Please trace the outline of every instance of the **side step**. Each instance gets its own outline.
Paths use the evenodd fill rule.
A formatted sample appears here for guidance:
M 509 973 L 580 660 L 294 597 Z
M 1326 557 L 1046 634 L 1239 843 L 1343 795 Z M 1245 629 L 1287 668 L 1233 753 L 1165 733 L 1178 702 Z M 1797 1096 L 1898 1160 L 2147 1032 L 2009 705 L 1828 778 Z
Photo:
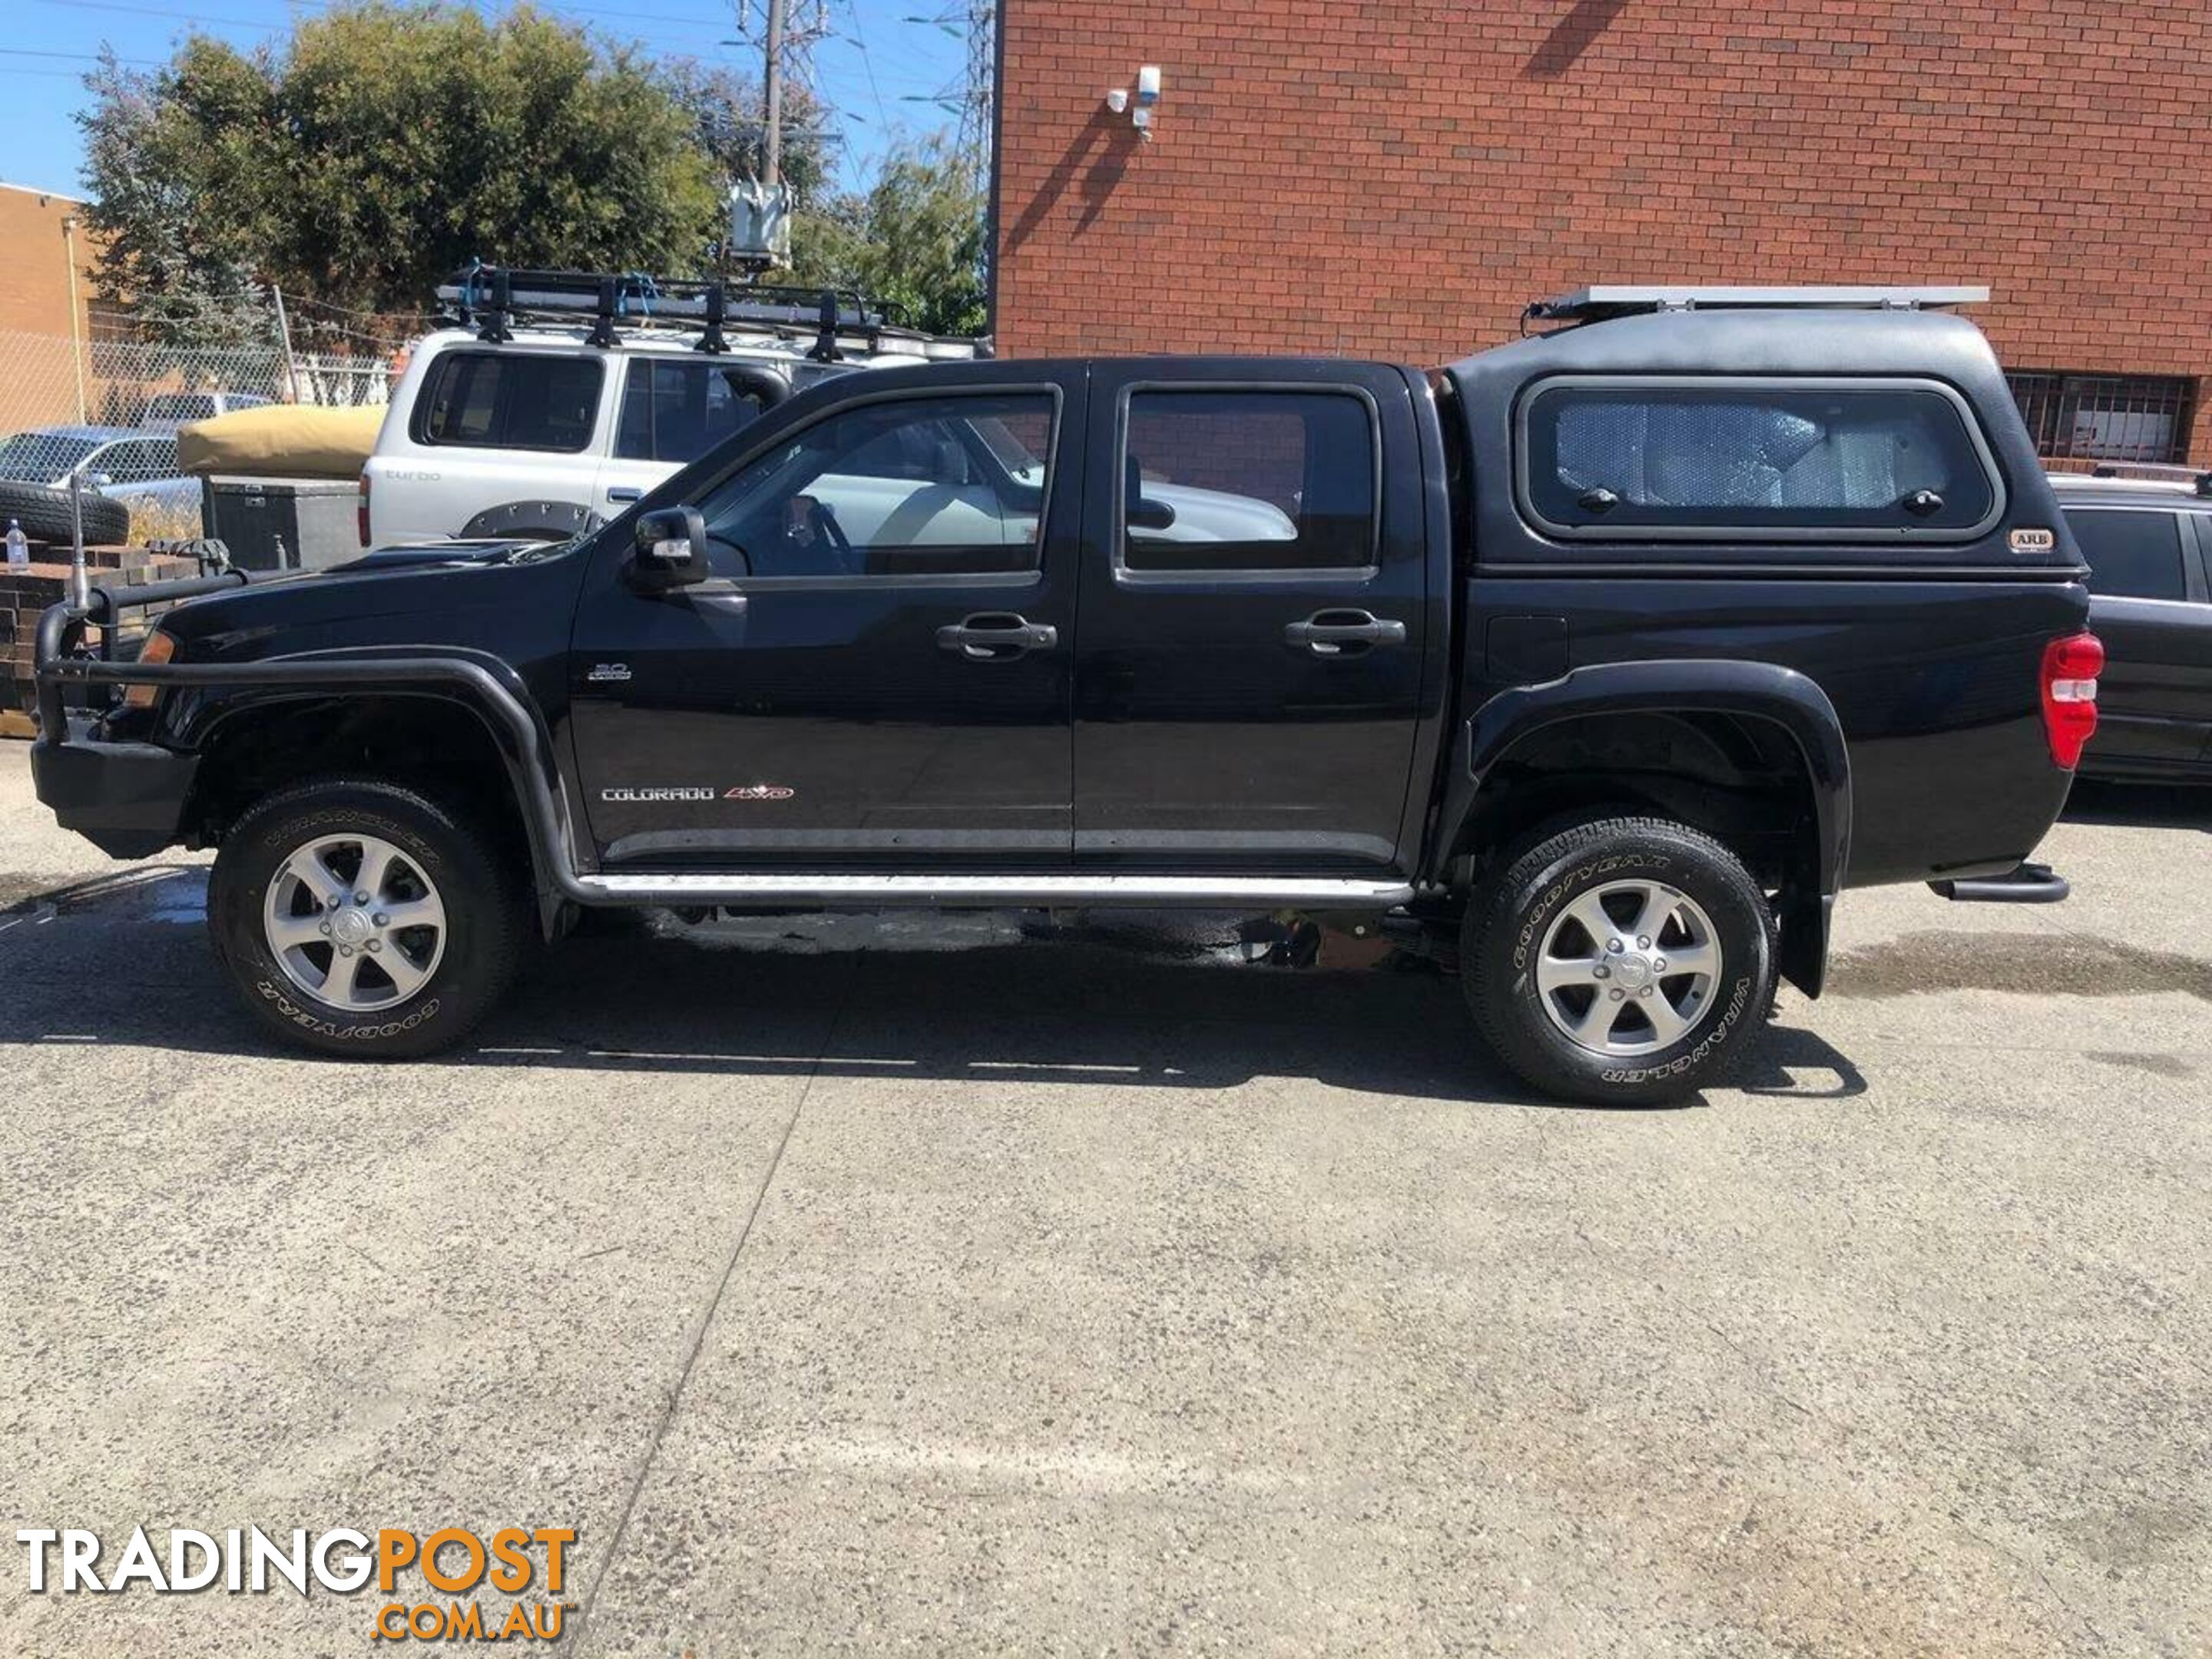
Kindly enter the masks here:
M 732 873 L 708 874 L 601 874 L 576 878 L 585 902 L 616 906 L 818 907 L 830 908 L 1132 907 L 1250 908 L 1300 908 L 1388 910 L 1413 898 L 1413 886 L 1401 881 L 1278 877 L 1109 875 L 1006 875 L 984 872 L 947 872 L 925 875 L 869 873 Z

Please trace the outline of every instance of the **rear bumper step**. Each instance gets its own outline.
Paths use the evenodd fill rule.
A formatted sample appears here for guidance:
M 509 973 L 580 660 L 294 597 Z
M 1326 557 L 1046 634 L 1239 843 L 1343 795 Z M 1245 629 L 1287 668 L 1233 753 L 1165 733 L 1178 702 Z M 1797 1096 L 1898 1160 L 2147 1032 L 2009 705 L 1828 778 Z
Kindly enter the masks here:
M 1997 876 L 1936 880 L 1927 884 L 1938 896 L 1958 902 L 2023 903 L 2055 903 L 2069 898 L 2071 884 L 2047 865 L 2024 862 L 2012 871 Z
M 575 878 L 592 902 L 617 905 L 826 907 L 830 908 L 1041 908 L 1103 906 L 1340 908 L 1386 910 L 1413 898 L 1413 887 L 1397 881 L 1282 877 L 1109 875 L 1012 875 L 953 872 L 929 874 L 732 873 L 585 875 Z

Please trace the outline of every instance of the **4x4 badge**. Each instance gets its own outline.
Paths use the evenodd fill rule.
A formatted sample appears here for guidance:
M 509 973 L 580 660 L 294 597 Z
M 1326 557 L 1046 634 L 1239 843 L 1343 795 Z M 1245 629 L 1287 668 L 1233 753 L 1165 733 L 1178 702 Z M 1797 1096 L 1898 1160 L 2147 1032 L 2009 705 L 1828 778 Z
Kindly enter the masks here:
M 602 663 L 593 666 L 586 676 L 586 683 L 616 683 L 627 682 L 632 678 L 631 672 L 625 663 Z
M 793 798 L 796 792 L 790 787 L 766 784 L 732 787 L 725 792 L 723 799 L 735 800 L 786 800 Z

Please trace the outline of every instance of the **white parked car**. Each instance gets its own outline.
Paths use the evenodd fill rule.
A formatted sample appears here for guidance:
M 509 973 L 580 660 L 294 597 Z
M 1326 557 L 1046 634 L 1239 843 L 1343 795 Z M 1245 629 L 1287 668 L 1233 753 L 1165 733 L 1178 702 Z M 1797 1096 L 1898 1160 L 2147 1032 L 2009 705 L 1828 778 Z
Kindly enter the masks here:
M 748 303 L 738 289 L 720 329 L 710 331 L 689 288 L 684 301 L 665 301 L 650 314 L 601 315 L 600 279 L 560 273 L 514 273 L 511 310 L 486 312 L 480 287 L 441 289 L 441 300 L 467 315 L 466 324 L 431 333 L 415 344 L 361 482 L 361 536 L 366 548 L 449 538 L 534 536 L 563 539 L 616 515 L 655 485 L 784 398 L 828 374 L 984 355 L 975 341 L 940 338 L 889 326 L 857 307 L 839 308 L 833 320 L 811 317 L 806 305 Z
M 216 417 L 243 409 L 267 405 L 274 400 L 266 395 L 228 390 L 159 392 L 151 397 L 137 425 L 143 430 L 173 432 L 184 425 Z

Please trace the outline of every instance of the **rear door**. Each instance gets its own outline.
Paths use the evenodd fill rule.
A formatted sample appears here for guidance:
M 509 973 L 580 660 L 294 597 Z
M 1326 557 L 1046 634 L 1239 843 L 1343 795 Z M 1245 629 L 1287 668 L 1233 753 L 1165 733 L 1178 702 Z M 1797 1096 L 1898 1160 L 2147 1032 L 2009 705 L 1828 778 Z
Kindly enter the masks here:
M 1429 628 L 1420 466 L 1410 391 L 1397 371 L 1369 363 L 1197 362 L 1103 362 L 1093 367 L 1075 701 L 1075 850 L 1078 865 L 1386 873 L 1399 870 Z
M 621 380 L 611 452 L 600 465 L 594 509 L 605 518 L 612 518 L 678 470 L 748 426 L 765 410 L 769 403 L 754 380 L 761 366 L 757 359 L 687 352 L 640 352 L 614 362 Z
M 461 535 L 477 514 L 514 503 L 539 503 L 587 509 L 600 463 L 596 451 L 610 360 L 599 353 L 469 343 L 452 345 L 425 363 L 403 428 L 395 433 L 389 420 L 369 467 L 374 541 L 380 545 Z
M 2107 661 L 2099 684 L 2099 728 L 2084 762 L 2089 769 L 2124 769 L 2149 774 L 2199 764 L 2212 747 L 2212 618 L 2197 544 L 2201 516 L 2161 507 L 2069 502 L 2065 508 L 2069 526 L 2091 568 L 2092 627 L 2106 646 Z

